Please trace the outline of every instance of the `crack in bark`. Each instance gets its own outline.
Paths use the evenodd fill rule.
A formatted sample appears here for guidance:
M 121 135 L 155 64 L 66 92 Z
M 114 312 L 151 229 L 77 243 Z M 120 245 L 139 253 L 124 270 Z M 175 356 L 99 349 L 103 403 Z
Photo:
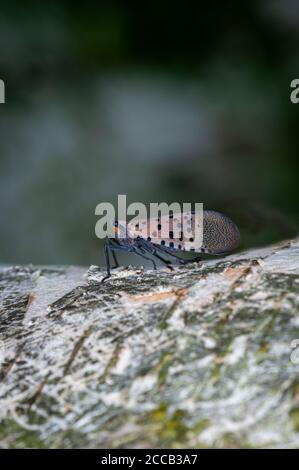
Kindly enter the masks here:
M 76 357 L 83 345 L 85 340 L 89 337 L 92 332 L 92 327 L 90 327 L 85 330 L 76 343 L 64 368 L 63 375 L 67 375 L 70 369 L 70 368 Z
M 49 371 L 45 378 L 41 381 L 36 390 L 28 400 L 26 401 L 28 405 L 28 409 L 30 410 L 33 405 L 37 400 L 42 393 L 45 386 L 51 374 Z

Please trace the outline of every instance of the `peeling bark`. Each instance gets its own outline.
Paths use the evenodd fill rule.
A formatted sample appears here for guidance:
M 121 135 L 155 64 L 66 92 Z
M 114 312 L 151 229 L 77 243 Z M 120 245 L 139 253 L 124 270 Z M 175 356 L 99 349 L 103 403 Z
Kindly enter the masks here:
M 114 271 L 111 279 L 101 285 L 103 270 L 93 265 L 84 276 L 84 269 L 72 267 L 13 267 L 0 269 L 0 443 L 1 447 L 122 447 L 299 447 L 299 358 L 294 340 L 299 339 L 299 240 L 290 240 L 277 245 L 177 268 L 172 272 L 162 269 L 157 272 L 123 267 Z

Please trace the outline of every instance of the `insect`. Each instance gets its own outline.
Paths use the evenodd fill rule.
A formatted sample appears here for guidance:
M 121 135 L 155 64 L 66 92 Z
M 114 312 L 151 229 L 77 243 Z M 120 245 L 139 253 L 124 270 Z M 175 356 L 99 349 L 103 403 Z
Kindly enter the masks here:
M 106 242 L 104 248 L 104 255 L 107 273 L 102 282 L 111 276 L 111 270 L 120 266 L 114 251 L 124 251 L 134 253 L 138 255 L 142 258 L 152 262 L 154 269 L 157 269 L 156 260 L 159 260 L 171 270 L 173 270 L 173 262 L 184 265 L 188 263 L 200 261 L 202 259 L 199 255 L 192 259 L 183 259 L 178 255 L 183 252 L 205 253 L 213 255 L 220 255 L 228 253 L 237 247 L 240 241 L 240 233 L 238 228 L 233 221 L 223 214 L 215 211 L 207 210 L 203 210 L 203 235 L 201 244 L 198 244 L 194 238 L 194 228 L 195 212 L 184 212 L 180 214 L 171 214 L 168 216 L 162 216 L 155 219 L 140 219 L 137 223 L 133 222 L 126 223 L 121 221 L 115 221 L 113 229 L 115 233 L 115 238 L 106 238 Z M 187 226 L 187 230 L 183 232 L 179 230 L 184 222 Z M 111 267 L 110 262 L 110 252 L 116 265 Z M 165 231 L 168 236 L 164 237 Z M 175 231 L 176 239 L 174 236 Z

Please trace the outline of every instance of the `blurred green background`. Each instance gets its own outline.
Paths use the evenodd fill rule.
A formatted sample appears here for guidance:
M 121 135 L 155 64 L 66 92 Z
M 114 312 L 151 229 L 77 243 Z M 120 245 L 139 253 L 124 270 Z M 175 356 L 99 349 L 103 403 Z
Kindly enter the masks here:
M 127 194 L 128 202 L 203 202 L 206 208 L 223 211 L 237 222 L 241 230 L 243 248 L 261 245 L 296 235 L 298 227 L 298 105 L 290 103 L 290 81 L 299 76 L 299 4 L 293 0 L 237 1 L 194 3 L 145 1 L 136 3 L 106 2 L 11 1 L 1 1 L 0 22 L 0 77 L 6 84 L 6 103 L 0 105 L 0 206 L 1 210 L 0 263 L 75 264 L 102 264 L 101 241 L 95 237 L 94 228 L 97 218 L 93 213 L 97 204 L 104 201 L 115 203 L 119 194 Z

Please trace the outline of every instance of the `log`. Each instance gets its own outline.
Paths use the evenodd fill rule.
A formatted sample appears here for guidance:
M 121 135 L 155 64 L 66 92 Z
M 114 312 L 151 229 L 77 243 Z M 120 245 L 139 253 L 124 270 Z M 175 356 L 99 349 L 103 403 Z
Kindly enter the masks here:
M 94 265 L 87 270 L 77 267 L 40 267 L 36 266 L 4 267 L 0 268 L 0 421 L 0 444 L 2 448 L 225 448 L 230 447 L 299 448 L 299 238 L 270 246 L 175 268 L 174 273 L 162 268 L 156 272 L 132 267 L 115 270 L 111 279 L 101 284 L 104 270 Z

